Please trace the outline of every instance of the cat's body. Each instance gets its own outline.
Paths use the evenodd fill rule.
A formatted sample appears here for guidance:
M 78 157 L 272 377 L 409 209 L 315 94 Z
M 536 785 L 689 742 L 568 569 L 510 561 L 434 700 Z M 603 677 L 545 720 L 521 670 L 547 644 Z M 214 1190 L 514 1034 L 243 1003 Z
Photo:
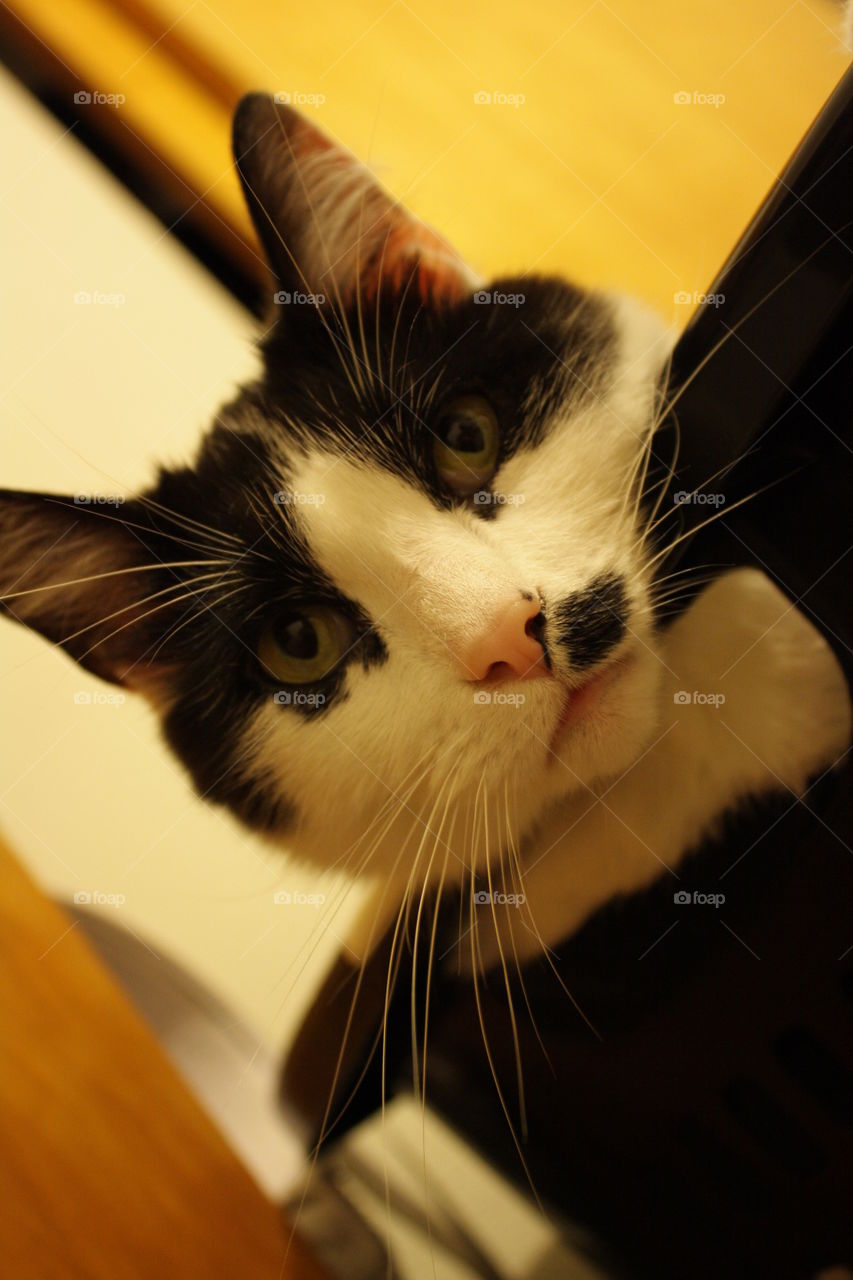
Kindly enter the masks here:
M 117 510 L 32 495 L 0 495 L 2 594 L 7 612 L 46 634 L 97 673 L 143 691 L 162 714 L 166 736 L 201 791 L 303 858 L 379 878 L 364 947 L 402 902 L 426 885 L 467 884 L 475 872 L 525 895 L 535 925 L 521 951 L 564 936 L 613 894 L 638 888 L 676 866 L 724 812 L 749 795 L 785 787 L 797 794 L 844 751 L 850 736 L 850 700 L 837 662 L 814 628 L 757 573 L 733 574 L 715 584 L 668 630 L 655 616 L 667 515 L 645 499 L 644 480 L 665 389 L 668 339 L 655 319 L 627 300 L 586 293 L 554 280 L 500 280 L 485 290 L 442 241 L 390 201 L 363 168 L 288 109 L 255 95 L 238 109 L 234 147 L 253 216 L 277 277 L 275 319 L 263 342 L 265 375 L 218 415 L 194 467 L 165 473 L 151 492 Z M 496 960 L 498 913 L 482 912 L 481 954 Z

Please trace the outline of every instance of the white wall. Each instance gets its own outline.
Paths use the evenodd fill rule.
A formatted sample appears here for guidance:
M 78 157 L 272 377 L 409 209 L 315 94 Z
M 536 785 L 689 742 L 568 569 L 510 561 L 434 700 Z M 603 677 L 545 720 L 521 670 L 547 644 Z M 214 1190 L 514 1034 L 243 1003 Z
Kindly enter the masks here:
M 0 134 L 3 138 L 0 184 L 0 255 L 3 299 L 0 338 L 0 486 L 45 489 L 69 493 L 124 492 L 150 479 L 155 462 L 188 458 L 212 412 L 255 367 L 252 319 L 127 192 L 5 73 L 0 78 Z M 332 889 L 194 798 L 178 766 L 159 743 L 154 716 L 130 696 L 124 704 L 75 703 L 75 694 L 113 691 L 24 629 L 0 619 L 0 830 L 40 883 L 53 893 L 70 897 L 78 891 L 125 895 L 123 906 L 100 908 L 144 938 L 153 951 L 170 953 L 228 1001 L 269 1044 L 281 1046 L 333 950 L 353 898 L 333 921 Z M 275 905 L 272 896 L 277 888 L 328 894 L 324 908 Z M 75 303 L 78 291 L 123 295 L 121 305 Z M 305 973 L 298 974 L 313 937 L 326 936 Z

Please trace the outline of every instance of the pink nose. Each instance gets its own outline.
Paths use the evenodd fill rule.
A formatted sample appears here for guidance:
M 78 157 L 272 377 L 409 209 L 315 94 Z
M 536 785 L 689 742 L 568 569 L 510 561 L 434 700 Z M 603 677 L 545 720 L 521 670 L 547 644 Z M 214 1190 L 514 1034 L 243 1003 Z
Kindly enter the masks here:
M 541 602 L 535 594 L 532 599 L 518 598 L 491 618 L 476 637 L 470 641 L 460 656 L 467 679 L 474 682 L 486 679 L 525 679 L 549 674 L 542 645 L 529 633 L 529 624 L 541 611 Z

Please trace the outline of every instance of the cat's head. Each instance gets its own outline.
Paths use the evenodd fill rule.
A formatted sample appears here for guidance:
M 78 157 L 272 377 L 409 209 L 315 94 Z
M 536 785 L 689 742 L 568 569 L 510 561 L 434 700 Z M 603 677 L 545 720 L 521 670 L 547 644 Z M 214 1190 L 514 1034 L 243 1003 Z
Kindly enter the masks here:
M 255 94 L 242 102 L 235 118 L 235 155 L 250 208 L 275 276 L 275 300 L 262 346 L 264 375 L 218 413 L 192 467 L 163 471 L 152 490 L 119 506 L 7 491 L 0 496 L 0 590 L 8 614 L 41 632 L 98 675 L 139 690 L 158 707 L 168 740 L 202 794 L 320 863 L 412 868 L 417 858 L 456 865 L 523 837 L 551 801 L 623 770 L 641 752 L 653 731 L 659 673 L 639 499 L 667 346 L 659 324 L 633 303 L 528 275 L 481 284 L 442 239 L 390 199 L 361 164 L 287 107 Z

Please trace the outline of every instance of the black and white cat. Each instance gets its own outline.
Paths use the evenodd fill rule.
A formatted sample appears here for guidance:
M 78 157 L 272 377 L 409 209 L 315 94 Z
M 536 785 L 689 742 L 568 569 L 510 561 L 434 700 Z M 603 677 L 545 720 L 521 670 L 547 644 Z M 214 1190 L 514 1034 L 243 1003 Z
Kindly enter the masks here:
M 629 299 L 582 291 L 560 280 L 527 277 L 482 284 L 442 240 L 391 200 L 363 166 L 287 107 L 253 94 L 236 111 L 235 153 L 250 209 L 276 277 L 275 318 L 262 340 L 264 375 L 218 413 L 191 468 L 164 471 L 151 491 L 118 507 L 30 493 L 0 492 L 0 591 L 7 614 L 44 634 L 90 670 L 148 696 L 161 715 L 166 738 L 201 792 L 314 864 L 375 876 L 379 887 L 364 927 L 370 935 L 424 884 L 465 883 L 475 870 L 522 888 L 536 928 L 515 938 L 520 953 L 566 935 L 613 894 L 641 887 L 681 860 L 722 814 L 746 797 L 785 787 L 796 793 L 844 752 L 850 737 L 850 699 L 838 663 L 818 632 L 762 574 L 744 570 L 720 577 L 669 629 L 656 625 L 661 550 L 655 512 L 643 499 L 644 478 L 665 389 L 669 339 L 659 321 Z M 485 963 L 498 957 L 499 915 L 484 912 L 480 947 Z

